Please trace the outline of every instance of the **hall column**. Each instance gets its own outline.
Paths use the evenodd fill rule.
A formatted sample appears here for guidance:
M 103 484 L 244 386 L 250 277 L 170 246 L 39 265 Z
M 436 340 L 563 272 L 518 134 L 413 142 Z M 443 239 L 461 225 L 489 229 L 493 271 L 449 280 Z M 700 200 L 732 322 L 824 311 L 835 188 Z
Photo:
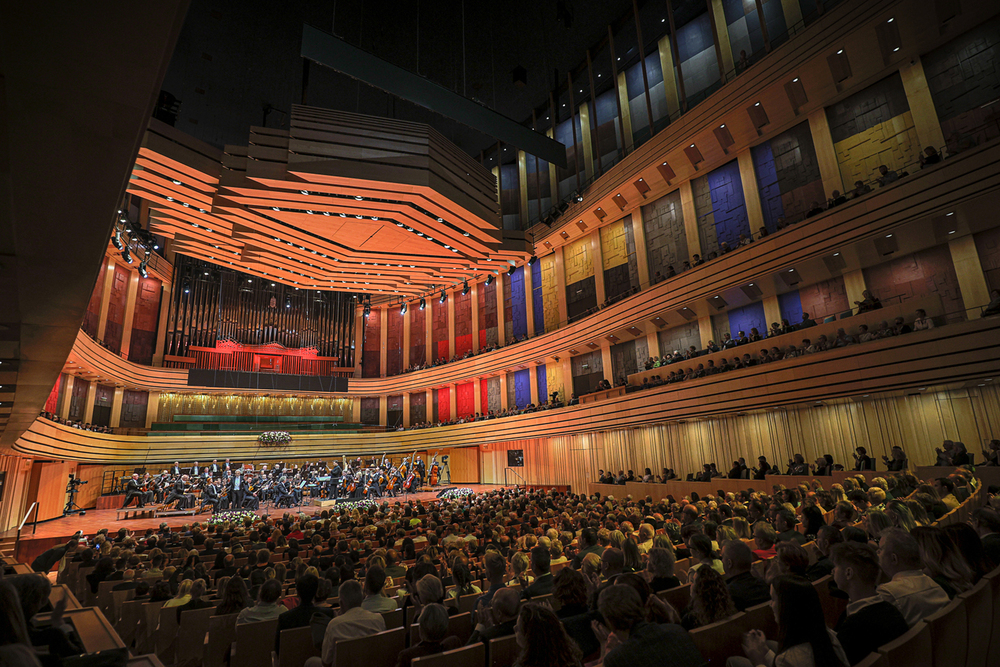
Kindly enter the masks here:
M 989 289 L 982 267 L 979 255 L 972 235 L 967 235 L 951 241 L 948 244 L 966 311 L 966 319 L 979 318 L 980 312 L 979 306 L 984 306 L 990 302 Z
M 433 363 L 436 357 L 436 352 L 432 337 L 433 329 L 433 312 L 435 307 L 433 294 L 426 298 L 424 321 L 425 331 L 425 362 L 428 366 Z M 428 409 L 431 404 L 428 401 Z
M 634 241 L 636 256 L 637 272 L 639 280 L 639 289 L 641 290 L 646 288 L 652 284 L 652 274 L 648 265 L 648 257 L 645 234 L 642 207 L 640 206 L 635 208 L 631 215 L 632 232 Z
M 930 92 L 922 63 L 919 57 L 914 57 L 911 63 L 900 68 L 900 74 L 916 132 L 921 147 L 933 146 L 939 149 L 945 145 L 945 140 L 932 96 Z
M 527 331 L 529 338 L 535 336 L 534 317 L 533 286 L 532 268 L 527 262 L 523 266 L 523 271 L 526 311 Z
M 566 286 L 564 259 L 564 250 L 562 246 L 555 248 L 555 266 L 556 288 L 559 321 L 558 326 L 560 328 L 565 327 L 568 322 L 568 316 Z
M 474 379 L 474 409 L 476 413 L 481 415 L 483 413 L 482 398 L 482 380 L 479 376 Z
M 98 323 L 97 339 L 103 341 L 106 331 L 107 318 L 110 302 L 110 294 L 112 289 L 116 263 L 112 257 L 107 257 L 103 274 L 98 279 L 104 279 Z
M 580 124 L 582 132 L 580 145 L 582 146 L 585 178 L 588 181 L 594 176 L 594 158 L 591 133 L 590 112 L 590 108 L 588 102 L 584 102 L 578 106 L 580 117 Z
M 120 427 L 121 421 L 121 416 L 123 404 L 124 388 L 122 387 L 116 387 L 113 396 L 112 408 L 109 425 L 113 428 L 117 428 Z
M 480 348 L 479 339 L 480 339 L 479 312 L 478 296 L 480 284 L 476 282 L 471 285 L 470 299 L 471 297 L 471 321 L 472 343 L 472 349 L 474 353 L 478 353 Z
M 403 409 L 402 423 L 404 428 L 408 428 L 411 426 L 410 417 L 410 395 L 407 391 L 402 394 L 402 411 Z
M 655 331 L 647 332 L 646 336 L 648 352 L 648 357 L 656 357 L 661 355 L 658 332 L 654 330 Z
M 819 108 L 807 116 L 825 193 L 828 197 L 834 189 L 844 192 L 844 186 L 838 162 L 826 113 L 824 108 Z
M 148 391 L 145 425 L 145 429 L 150 429 L 158 417 L 159 401 L 161 392 L 157 391 Z
M 57 416 L 62 420 L 68 419 L 75 382 L 78 379 L 74 376 L 69 374 L 64 374 L 64 381 L 57 407 Z
M 522 150 L 517 150 L 517 156 L 519 192 L 520 215 L 522 221 L 527 221 L 529 217 L 528 210 L 529 212 L 527 189 L 527 175 L 526 166 L 527 154 Z
M 361 423 L 361 397 L 352 397 L 352 422 L 356 424 Z
M 602 339 L 600 348 L 602 357 L 602 363 L 604 378 L 614 386 L 615 382 L 614 372 L 610 347 L 610 343 L 604 339 Z
M 358 378 L 362 377 L 363 356 L 364 348 L 364 334 L 365 326 L 364 307 L 359 305 L 356 309 L 354 322 L 355 322 L 354 354 L 355 370 L 354 377 Z
M 387 361 L 388 307 L 383 307 L 378 309 L 378 316 L 380 319 L 380 377 L 386 377 L 387 373 Z
M 170 301 L 172 297 L 172 283 L 163 282 L 162 289 L 160 298 L 156 340 L 152 362 L 152 366 L 162 366 L 165 353 L 166 331 L 168 322 Z
M 623 141 L 627 152 L 630 152 L 634 146 L 633 134 L 631 125 L 630 110 L 625 72 L 618 72 L 617 83 L 617 92 L 619 99 L 622 125 L 624 129 L 624 134 Z
M 759 190 L 757 186 L 757 180 L 750 150 L 740 152 L 737 157 L 748 220 L 752 239 L 754 234 L 764 225 L 764 220 Z
M 670 35 L 665 35 L 658 41 L 658 49 L 662 73 L 664 80 L 664 93 L 666 98 L 667 110 L 668 114 L 672 117 L 680 110 L 680 104 L 673 60 L 673 54 L 670 42 Z
M 410 364 L 411 328 L 412 324 L 411 319 L 411 305 L 407 303 L 407 309 L 403 316 L 403 322 L 402 365 L 403 369 L 409 368 Z
M 801 7 L 798 0 L 781 0 L 782 8 L 786 25 L 790 30 L 802 21 Z
M 505 412 L 508 408 L 508 402 L 507 373 L 503 372 L 499 375 L 500 383 L 500 388 L 501 410 Z
M 539 404 L 538 385 L 537 376 L 537 364 L 532 364 L 529 368 L 530 396 L 530 402 L 537 407 Z
M 448 385 L 449 389 L 449 405 L 451 420 L 457 419 L 457 387 L 456 383 L 451 383 Z
M 863 292 L 867 289 L 862 269 L 858 269 L 843 274 L 845 289 L 850 309 L 856 308 L 855 301 L 863 301 Z
M 701 347 L 704 350 L 707 346 L 709 341 L 713 340 L 713 330 L 710 316 L 699 317 L 698 321 Z M 665 353 L 672 353 L 674 350 L 666 350 Z M 679 350 L 683 353 L 686 350 Z
M 499 270 L 497 277 L 495 291 L 497 306 L 497 314 L 498 342 L 501 347 L 507 345 L 506 326 L 506 320 L 504 306 L 504 284 L 509 279 L 506 273 L 506 269 Z
M 599 307 L 603 306 L 606 301 L 606 292 L 604 279 L 603 262 L 603 256 L 599 229 L 595 229 L 590 235 L 590 244 L 595 283 L 596 302 Z
M 712 26 L 717 56 L 719 60 L 721 79 L 724 84 L 727 79 L 727 75 L 735 69 L 732 49 L 728 34 L 728 29 L 722 4 L 722 0 L 709 0 L 712 17 Z
M 683 220 L 687 245 L 688 259 L 695 254 L 701 255 L 700 236 L 698 228 L 698 223 L 694 200 L 692 180 L 689 179 L 681 184 L 679 190 L 681 200 Z
M 379 395 L 379 424 L 385 427 L 388 427 L 387 418 L 387 409 L 388 395 Z
M 131 271 L 129 277 L 126 301 L 126 309 L 124 317 L 121 347 L 121 356 L 126 359 L 128 358 L 131 337 L 138 294 L 140 277 L 137 271 Z
M 560 358 L 557 362 L 560 366 L 563 383 L 563 400 L 567 405 L 574 392 L 574 387 L 572 369 L 572 356 L 566 356 Z
M 771 323 L 781 323 L 781 314 L 779 301 L 777 295 L 769 296 L 763 298 L 763 305 L 765 316 L 765 326 L 769 328 Z
M 455 357 L 456 349 L 456 345 L 455 340 L 456 336 L 455 317 L 455 304 L 456 294 L 461 293 L 456 290 L 447 293 L 448 297 L 446 304 L 447 306 L 448 332 L 448 360 L 450 361 Z
M 84 416 L 82 420 L 84 424 L 92 423 L 93 418 L 94 406 L 96 398 L 96 392 L 97 382 L 88 382 L 87 387 L 87 391 L 84 408 Z

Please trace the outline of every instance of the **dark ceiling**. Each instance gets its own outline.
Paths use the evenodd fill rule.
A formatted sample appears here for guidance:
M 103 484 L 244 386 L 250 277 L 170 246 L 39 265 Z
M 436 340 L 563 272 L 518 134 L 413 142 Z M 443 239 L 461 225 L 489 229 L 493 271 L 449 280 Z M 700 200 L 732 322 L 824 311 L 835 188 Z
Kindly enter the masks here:
M 303 97 L 304 69 L 299 47 L 304 22 L 333 34 L 394 64 L 484 104 L 519 123 L 531 117 L 532 108 L 545 104 L 552 89 L 565 82 L 566 72 L 586 61 L 586 50 L 608 36 L 608 25 L 627 15 L 634 43 L 635 29 L 628 0 L 585 2 L 578 0 L 508 0 L 499 4 L 455 0 L 384 2 L 357 0 L 266 2 L 259 0 L 215 0 L 192 3 L 163 87 L 181 101 L 177 129 L 214 145 L 246 144 L 249 126 L 287 127 L 289 108 L 295 103 L 428 123 L 473 156 L 497 140 L 323 67 L 311 63 Z M 641 3 L 640 15 L 658 23 L 660 0 Z M 527 85 L 514 85 L 512 72 L 519 65 L 527 70 Z

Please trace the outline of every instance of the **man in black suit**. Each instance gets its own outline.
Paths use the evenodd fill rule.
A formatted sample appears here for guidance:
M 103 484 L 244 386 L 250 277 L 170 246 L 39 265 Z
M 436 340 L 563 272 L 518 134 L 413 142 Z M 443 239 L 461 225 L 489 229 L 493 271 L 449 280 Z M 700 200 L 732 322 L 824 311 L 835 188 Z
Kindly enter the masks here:
M 724 541 L 721 558 L 726 575 L 726 583 L 735 606 L 738 611 L 743 611 L 747 608 L 770 600 L 770 587 L 766 582 L 754 576 L 751 570 L 753 555 L 749 546 L 739 540 Z
M 333 466 L 330 470 L 330 479 L 327 483 L 327 497 L 335 499 L 339 496 L 339 488 L 343 472 L 342 467 L 337 463 L 335 461 Z
M 635 589 L 626 585 L 613 585 L 603 590 L 599 598 L 598 608 L 608 628 L 619 639 L 619 643 L 604 655 L 603 664 L 607 667 L 659 667 L 666 664 L 675 667 L 702 667 L 705 663 L 703 656 L 688 633 L 679 625 L 646 623 L 642 602 Z
M 191 478 L 198 478 L 202 469 L 199 465 L 197 461 L 195 461 L 191 469 L 190 474 Z
M 76 539 L 70 539 L 65 545 L 53 547 L 47 550 L 34 559 L 31 565 L 33 571 L 40 573 L 48 573 L 67 553 L 72 554 L 77 548 L 80 542 Z
M 137 499 L 137 506 L 141 508 L 144 506 L 144 497 L 145 495 L 141 490 L 139 482 L 138 474 L 134 473 L 126 484 L 125 490 L 126 492 L 126 497 L 121 509 L 126 509 L 133 499 Z
M 220 501 L 219 496 L 219 490 L 215 480 L 213 479 L 205 488 L 201 495 L 201 505 L 198 512 L 200 514 L 207 505 L 211 505 L 213 514 L 218 511 L 218 506 Z
M 235 562 L 235 556 L 232 554 L 227 554 L 223 560 L 223 567 L 214 573 L 214 581 L 217 582 L 222 577 L 228 576 L 230 577 L 235 576 L 238 571 Z
M 496 592 L 488 606 L 480 601 L 476 616 L 481 620 L 476 626 L 466 645 L 471 645 L 479 642 L 488 643 L 489 640 L 513 635 L 519 611 L 519 597 L 515 589 L 505 588 Z
M 522 599 L 527 600 L 531 598 L 547 595 L 552 592 L 554 579 L 550 569 L 551 556 L 548 548 L 540 546 L 533 547 L 530 555 L 532 572 L 534 576 L 534 581 L 522 591 Z
M 185 494 L 188 485 L 187 483 L 188 479 L 187 475 L 184 475 L 175 481 L 170 493 L 164 501 L 164 505 L 168 505 L 175 500 L 179 501 L 176 509 L 182 509 L 187 508 Z
M 972 525 L 980 536 L 987 559 L 991 561 L 992 567 L 1000 567 L 1000 514 L 988 507 L 982 507 L 974 510 L 972 514 Z
M 296 593 L 299 599 L 299 604 L 290 610 L 278 615 L 278 624 L 275 639 L 275 651 L 280 653 L 280 634 L 284 630 L 309 626 L 314 613 L 326 614 L 332 616 L 337 612 L 329 608 L 314 607 L 313 602 L 319 586 L 319 579 L 316 575 L 306 574 L 296 580 Z
M 176 461 L 170 471 L 171 475 L 178 478 L 181 474 L 181 470 L 179 466 L 179 462 Z
M 221 471 L 221 469 L 216 459 L 213 459 L 212 463 L 208 468 L 209 476 L 216 479 Z
M 280 507 L 284 502 L 290 508 L 294 500 L 288 488 L 284 478 L 281 478 L 274 487 L 275 507 Z

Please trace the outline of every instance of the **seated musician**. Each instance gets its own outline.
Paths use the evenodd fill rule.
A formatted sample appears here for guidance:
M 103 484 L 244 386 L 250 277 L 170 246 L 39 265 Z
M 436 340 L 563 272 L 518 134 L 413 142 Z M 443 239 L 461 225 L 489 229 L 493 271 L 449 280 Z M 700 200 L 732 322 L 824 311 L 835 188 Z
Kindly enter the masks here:
M 198 512 L 201 513 L 207 505 L 211 505 L 213 514 L 217 513 L 220 501 L 219 490 L 216 480 L 212 479 L 202 492 L 201 497 L 202 502 Z
M 144 506 L 145 493 L 141 490 L 139 480 L 138 474 L 133 473 L 125 488 L 126 492 L 126 497 L 121 509 L 126 509 L 133 499 L 137 499 L 137 506 L 140 508 Z
M 164 501 L 165 506 L 175 501 L 178 501 L 177 509 L 186 509 L 188 501 L 186 495 L 186 491 L 188 487 L 188 475 L 183 475 L 176 480 L 169 494 Z

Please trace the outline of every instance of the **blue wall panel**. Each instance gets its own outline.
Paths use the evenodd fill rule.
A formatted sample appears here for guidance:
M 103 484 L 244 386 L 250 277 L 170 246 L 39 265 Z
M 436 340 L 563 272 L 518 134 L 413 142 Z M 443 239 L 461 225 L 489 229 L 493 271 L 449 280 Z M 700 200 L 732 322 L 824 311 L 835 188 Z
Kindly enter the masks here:
M 523 266 L 518 266 L 515 270 L 514 274 L 509 279 L 511 282 L 511 292 L 513 335 L 518 338 L 526 336 L 528 332 Z
M 541 365 L 536 368 L 538 403 L 544 403 L 548 398 L 546 365 Z
M 778 218 L 784 216 L 784 210 L 771 146 L 768 141 L 750 149 L 760 191 L 762 211 L 767 232 L 776 232 Z
M 726 241 L 731 248 L 735 248 L 739 242 L 739 235 L 744 234 L 749 237 L 750 231 L 738 163 L 734 160 L 708 174 L 708 184 L 710 188 L 715 225 L 716 235 L 719 243 Z
M 541 261 L 537 261 L 531 266 L 532 284 L 533 316 L 533 329 L 534 335 L 539 335 L 545 333 L 541 265 Z
M 525 407 L 531 402 L 530 371 L 526 369 L 514 372 L 514 395 L 516 406 L 520 409 Z
M 778 296 L 779 306 L 781 317 L 788 320 L 791 324 L 798 324 L 802 319 L 802 308 L 800 295 L 798 289 Z
M 756 327 L 763 336 L 768 327 L 765 317 L 763 303 L 761 302 L 755 302 L 739 308 L 728 311 L 730 330 L 731 335 L 734 339 L 738 338 L 738 331 L 744 331 L 749 337 L 751 329 Z

